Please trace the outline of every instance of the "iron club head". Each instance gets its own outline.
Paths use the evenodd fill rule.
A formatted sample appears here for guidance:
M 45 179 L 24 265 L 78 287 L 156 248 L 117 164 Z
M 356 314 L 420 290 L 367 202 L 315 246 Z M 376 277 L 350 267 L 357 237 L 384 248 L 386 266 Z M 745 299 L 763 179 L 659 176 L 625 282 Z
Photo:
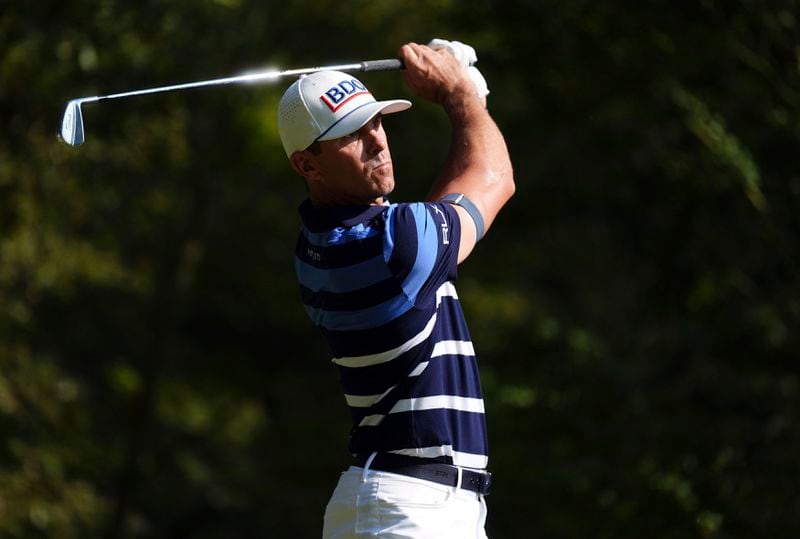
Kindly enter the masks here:
M 84 128 L 81 107 L 82 99 L 76 99 L 68 102 L 62 118 L 60 134 L 63 141 L 70 145 L 75 146 L 82 144 L 84 141 Z

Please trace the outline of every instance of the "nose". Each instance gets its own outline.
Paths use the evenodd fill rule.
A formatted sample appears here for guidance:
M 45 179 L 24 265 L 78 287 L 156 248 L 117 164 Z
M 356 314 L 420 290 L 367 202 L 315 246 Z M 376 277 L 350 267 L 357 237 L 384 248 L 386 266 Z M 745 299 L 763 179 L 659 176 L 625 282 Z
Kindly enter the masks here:
M 365 144 L 365 148 L 370 155 L 376 155 L 383 151 L 387 147 L 385 133 L 381 125 L 374 126 L 371 122 L 364 126 L 363 140 Z

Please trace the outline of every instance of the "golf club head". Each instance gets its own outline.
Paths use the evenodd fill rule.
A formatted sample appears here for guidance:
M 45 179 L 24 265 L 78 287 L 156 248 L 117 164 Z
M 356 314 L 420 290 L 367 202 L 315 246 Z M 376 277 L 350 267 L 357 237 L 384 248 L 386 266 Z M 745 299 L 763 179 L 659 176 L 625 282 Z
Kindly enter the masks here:
M 60 134 L 63 141 L 68 144 L 74 146 L 81 145 L 84 141 L 84 128 L 81 107 L 81 100 L 71 100 L 67 105 L 62 120 Z

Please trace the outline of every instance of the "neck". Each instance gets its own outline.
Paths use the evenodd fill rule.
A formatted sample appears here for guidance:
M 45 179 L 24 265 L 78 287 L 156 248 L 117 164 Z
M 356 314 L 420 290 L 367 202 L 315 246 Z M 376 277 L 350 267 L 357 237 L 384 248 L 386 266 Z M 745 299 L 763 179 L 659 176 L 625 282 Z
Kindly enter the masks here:
M 314 207 L 322 208 L 326 207 L 347 206 L 360 206 L 383 205 L 386 203 L 385 197 L 381 196 L 373 199 L 361 199 L 353 197 L 341 196 L 319 196 L 319 194 L 310 193 L 309 197 L 311 202 Z

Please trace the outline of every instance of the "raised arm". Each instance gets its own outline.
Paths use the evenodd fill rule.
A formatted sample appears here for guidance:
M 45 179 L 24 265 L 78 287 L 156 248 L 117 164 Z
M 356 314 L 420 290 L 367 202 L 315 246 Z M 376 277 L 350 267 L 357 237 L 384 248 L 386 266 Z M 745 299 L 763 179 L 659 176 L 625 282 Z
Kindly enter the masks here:
M 484 225 L 484 232 L 488 230 L 501 209 L 513 194 L 515 189 L 512 166 L 503 135 L 485 107 L 485 100 L 478 95 L 465 67 L 460 64 L 452 54 L 445 49 L 436 49 L 410 42 L 400 49 L 399 54 L 405 65 L 404 78 L 411 91 L 420 97 L 441 105 L 448 115 L 452 126 L 451 145 L 445 166 L 429 192 L 427 200 L 436 201 L 449 194 L 463 194 L 476 206 L 482 217 Z M 459 262 L 463 261 L 471 252 L 477 240 L 475 222 L 464 207 L 456 205 L 462 225 L 462 235 L 459 250 Z

